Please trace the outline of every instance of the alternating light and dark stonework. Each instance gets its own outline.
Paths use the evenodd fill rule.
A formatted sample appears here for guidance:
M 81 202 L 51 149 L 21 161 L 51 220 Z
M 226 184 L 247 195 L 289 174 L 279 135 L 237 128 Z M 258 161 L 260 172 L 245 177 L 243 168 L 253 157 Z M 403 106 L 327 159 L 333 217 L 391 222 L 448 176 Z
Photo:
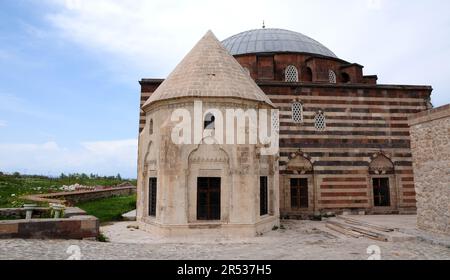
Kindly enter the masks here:
M 348 211 L 374 213 L 416 213 L 416 198 L 411 149 L 411 140 L 408 123 L 408 116 L 430 108 L 430 96 L 433 89 L 429 86 L 395 85 L 379 85 L 377 75 L 364 75 L 362 65 L 345 61 L 318 42 L 300 33 L 278 29 L 259 29 L 241 33 L 224 40 L 223 44 L 276 107 L 280 109 L 280 143 L 281 147 L 279 167 L 280 195 L 280 209 L 282 217 L 299 217 L 322 213 Z M 141 106 L 145 103 L 160 86 L 163 80 L 143 79 L 141 83 Z M 145 113 L 141 113 L 140 130 L 144 129 L 146 122 Z M 401 66 L 392 65 L 400 70 Z
M 267 119 L 271 117 L 271 110 L 274 106 L 270 100 L 248 75 L 238 62 L 233 58 L 217 39 L 212 32 L 208 32 L 175 69 L 165 81 L 151 94 L 147 94 L 142 109 L 144 113 L 143 125 L 139 138 L 137 206 L 137 219 L 141 229 L 165 236 L 183 236 L 209 234 L 224 236 L 253 236 L 279 226 L 279 213 L 278 154 L 268 156 L 262 155 L 260 145 L 234 145 L 218 143 L 208 135 L 199 143 L 178 145 L 172 141 L 171 134 L 176 123 L 171 122 L 172 113 L 179 108 L 187 109 L 194 119 L 194 102 L 201 101 L 203 108 L 200 118 L 200 124 L 203 132 L 204 120 L 208 110 L 219 110 L 225 117 L 227 109 L 267 109 Z M 224 139 L 230 131 L 224 131 Z M 233 135 L 238 135 L 236 127 Z M 245 131 L 246 138 L 250 131 Z M 206 143 L 217 143 L 210 146 Z

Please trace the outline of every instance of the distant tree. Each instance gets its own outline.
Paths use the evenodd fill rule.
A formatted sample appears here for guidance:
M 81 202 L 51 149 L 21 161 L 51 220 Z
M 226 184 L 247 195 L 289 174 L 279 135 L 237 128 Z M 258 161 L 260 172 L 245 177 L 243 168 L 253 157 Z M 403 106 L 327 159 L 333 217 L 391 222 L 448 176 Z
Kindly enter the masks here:
M 14 172 L 13 175 L 13 176 L 17 178 L 21 176 L 22 175 L 18 172 Z
M 63 173 L 61 173 L 60 178 L 61 179 L 65 179 L 68 177 Z
M 121 173 L 117 174 L 116 178 L 118 178 L 116 179 L 122 181 L 122 178 L 120 174 Z

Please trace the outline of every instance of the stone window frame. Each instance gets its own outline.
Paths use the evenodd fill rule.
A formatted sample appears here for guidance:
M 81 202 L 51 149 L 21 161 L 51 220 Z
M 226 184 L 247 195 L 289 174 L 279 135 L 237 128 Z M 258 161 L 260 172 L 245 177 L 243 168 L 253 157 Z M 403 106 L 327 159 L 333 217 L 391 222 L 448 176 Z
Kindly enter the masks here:
M 288 65 L 285 70 L 285 82 L 299 82 L 299 72 L 297 68 L 293 65 Z

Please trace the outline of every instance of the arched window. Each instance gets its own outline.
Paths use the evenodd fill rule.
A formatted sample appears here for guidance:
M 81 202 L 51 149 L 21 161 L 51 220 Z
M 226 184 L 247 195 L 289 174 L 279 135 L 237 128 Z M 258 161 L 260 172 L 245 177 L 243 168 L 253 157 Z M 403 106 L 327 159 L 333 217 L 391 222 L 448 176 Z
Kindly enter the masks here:
M 208 113 L 205 117 L 204 122 L 204 129 L 215 129 L 215 117 L 212 113 Z
M 313 78 L 312 79 L 313 74 L 312 76 L 312 71 L 310 67 L 307 67 L 304 75 L 303 76 L 303 80 L 305 81 L 312 82 Z
M 294 101 L 292 105 L 292 118 L 293 122 L 298 124 L 303 123 L 303 105 L 301 102 L 297 101 Z
M 153 123 L 153 119 L 150 120 L 149 129 L 149 134 L 152 135 L 153 135 L 154 130 L 153 129 L 154 124 Z
M 329 70 L 329 83 L 336 84 L 337 82 L 337 78 L 336 74 L 333 70 Z
M 343 72 L 341 75 L 341 79 L 342 83 L 350 83 L 350 77 L 347 73 Z
M 320 131 L 324 131 L 326 128 L 326 119 L 324 114 L 323 111 L 318 111 L 314 119 L 314 122 L 316 130 Z
M 288 82 L 297 82 L 299 81 L 299 77 L 297 68 L 295 66 L 291 65 L 289 65 L 285 70 L 285 81 Z

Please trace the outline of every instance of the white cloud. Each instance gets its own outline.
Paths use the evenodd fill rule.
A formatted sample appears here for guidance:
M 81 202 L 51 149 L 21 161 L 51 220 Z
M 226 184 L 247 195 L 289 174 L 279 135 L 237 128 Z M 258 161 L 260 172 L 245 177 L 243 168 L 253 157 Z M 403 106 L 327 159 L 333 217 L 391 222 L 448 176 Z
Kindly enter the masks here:
M 4 160 L 0 161 L 0 170 L 6 172 L 13 172 L 17 171 L 30 174 L 57 175 L 61 173 L 72 173 L 76 172 L 89 174 L 91 173 L 103 175 L 115 175 L 119 173 L 123 176 L 132 178 L 136 177 L 137 145 L 137 140 L 133 139 L 127 139 L 127 140 L 88 142 L 81 143 L 79 148 L 73 149 L 64 148 L 54 142 L 49 142 L 41 144 L 0 144 L 0 158 L 9 160 Z
M 7 122 L 4 120 L 0 120 L 0 127 L 6 127 L 7 126 Z
M 263 19 L 268 27 L 284 28 L 301 32 L 318 40 L 335 52 L 341 58 L 364 65 L 366 74 L 379 74 L 380 83 L 407 84 L 431 84 L 436 90 L 436 100 L 439 105 L 450 101 L 449 97 L 444 96 L 450 89 L 446 82 L 450 64 L 447 45 L 450 40 L 448 32 L 432 32 L 438 30 L 446 30 L 450 23 L 446 12 L 450 7 L 450 1 L 419 1 L 347 0 L 343 1 L 325 0 L 310 1 L 302 0 L 270 1 L 266 0 L 244 1 L 237 0 L 223 1 L 194 0 L 190 1 L 160 0 L 66 0 L 47 0 L 53 7 L 47 18 L 64 38 L 82 46 L 103 58 L 107 66 L 113 68 L 121 77 L 133 82 L 140 78 L 164 78 L 207 30 L 212 29 L 220 40 L 242 31 L 261 27 Z

